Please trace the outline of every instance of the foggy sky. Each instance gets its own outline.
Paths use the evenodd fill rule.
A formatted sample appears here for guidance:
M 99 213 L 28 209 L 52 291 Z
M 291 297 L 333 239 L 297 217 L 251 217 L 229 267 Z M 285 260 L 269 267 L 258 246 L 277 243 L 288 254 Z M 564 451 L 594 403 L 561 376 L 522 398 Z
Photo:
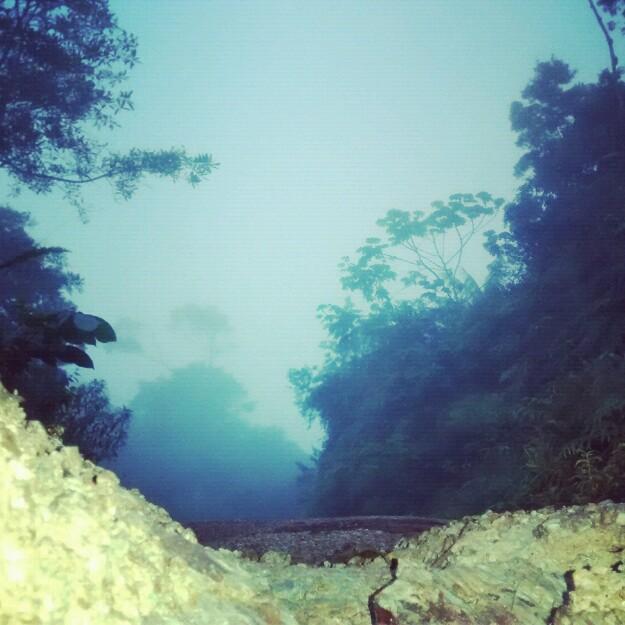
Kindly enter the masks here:
M 228 373 L 205 364 L 196 364 L 176 370 L 170 375 L 141 385 L 130 406 L 133 412 L 127 443 L 115 460 L 106 462 L 107 467 L 116 471 L 124 486 L 139 489 L 148 500 L 166 508 L 175 519 L 183 521 L 224 518 L 292 518 L 300 515 L 296 497 L 295 482 L 298 472 L 296 462 L 306 462 L 306 455 L 297 445 L 287 439 L 280 429 L 248 425 L 242 417 L 254 407 L 240 384 Z
M 69 266 L 84 277 L 85 290 L 74 299 L 81 309 L 108 319 L 118 331 L 119 344 L 110 349 L 92 348 L 96 376 L 106 379 L 114 402 L 131 404 L 141 384 L 170 378 L 194 363 L 210 364 L 232 376 L 254 404 L 239 415 L 251 423 L 276 426 L 307 451 L 321 440 L 318 427 L 309 431 L 296 410 L 286 376 L 288 369 L 319 362 L 323 333 L 315 316 L 318 304 L 343 302 L 337 264 L 377 231 L 374 222 L 388 210 L 423 208 L 454 193 L 485 191 L 510 199 L 516 184 L 511 171 L 519 155 L 508 121 L 509 106 L 531 78 L 535 62 L 557 55 L 579 70 L 579 80 L 592 80 L 608 62 L 607 49 L 585 0 L 476 0 L 400 2 L 334 1 L 295 2 L 291 1 L 116 0 L 111 4 L 122 26 L 138 36 L 140 61 L 125 88 L 134 90 L 135 111 L 121 116 L 122 130 L 103 136 L 112 149 L 186 147 L 189 152 L 209 152 L 221 166 L 195 190 L 181 182 L 148 180 L 130 202 L 116 202 L 105 182 L 85 190 L 89 221 L 86 225 L 60 196 L 37 197 L 27 192 L 5 202 L 20 210 L 31 210 L 39 225 L 31 232 L 41 244 L 69 248 Z M 486 260 L 478 245 L 466 268 L 479 277 Z

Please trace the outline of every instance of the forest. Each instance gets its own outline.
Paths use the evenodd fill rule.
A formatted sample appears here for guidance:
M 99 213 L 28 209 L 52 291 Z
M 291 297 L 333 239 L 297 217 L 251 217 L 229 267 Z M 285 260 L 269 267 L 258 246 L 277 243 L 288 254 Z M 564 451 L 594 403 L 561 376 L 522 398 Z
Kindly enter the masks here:
M 322 424 L 326 439 L 308 464 L 300 463 L 299 490 L 309 516 L 385 514 L 453 517 L 485 511 L 583 503 L 625 498 L 625 82 L 614 44 L 625 37 L 625 0 L 588 0 L 589 25 L 605 43 L 607 67 L 593 84 L 576 82 L 574 68 L 556 57 L 539 62 L 528 85 L 510 109 L 510 123 L 523 153 L 514 170 L 520 185 L 511 202 L 473 188 L 419 210 L 390 209 L 353 257 L 345 257 L 340 265 L 342 287 L 349 296 L 344 305 L 323 304 L 318 314 L 327 334 L 323 364 L 290 370 L 289 377 L 302 418 Z M 82 188 L 108 180 L 113 197 L 127 203 L 149 176 L 198 185 L 218 166 L 209 154 L 188 154 L 184 148 L 112 150 L 103 137 L 119 126 L 118 117 L 133 110 L 133 94 L 122 86 L 137 60 L 137 39 L 119 26 L 107 0 L 0 0 L 0 171 L 14 193 L 59 194 L 84 217 Z M 65 248 L 39 244 L 29 233 L 31 217 L 4 204 L 0 210 L 0 382 L 21 396 L 29 419 L 37 419 L 96 463 L 114 457 L 124 447 L 132 412 L 110 403 L 104 380 L 81 381 L 80 370 L 95 366 L 86 348 L 117 340 L 114 329 L 103 317 L 81 311 L 72 298 L 82 287 L 81 277 L 68 269 Z M 486 280 L 475 280 L 463 264 L 469 249 L 481 242 L 491 257 Z
M 322 423 L 327 438 L 311 464 L 300 466 L 299 483 L 310 515 L 325 516 L 360 514 L 416 514 L 452 518 L 489 509 L 500 510 L 621 500 L 625 495 L 625 104 L 625 89 L 613 39 L 625 35 L 625 1 L 589 3 L 589 23 L 605 41 L 608 66 L 594 83 L 576 83 L 574 69 L 556 57 L 538 63 L 528 85 L 510 109 L 510 123 L 523 153 L 514 171 L 520 183 L 515 198 L 508 203 L 484 191 L 456 193 L 422 211 L 391 210 L 376 223 L 383 233 L 367 239 L 354 258 L 346 257 L 341 264 L 343 290 L 351 294 L 344 305 L 321 305 L 318 315 L 327 333 L 323 365 L 291 370 L 290 377 L 302 416 Z M 485 283 L 479 285 L 463 267 L 463 254 L 480 236 L 491 258 Z M 499 233 L 488 227 L 502 214 L 504 227 Z

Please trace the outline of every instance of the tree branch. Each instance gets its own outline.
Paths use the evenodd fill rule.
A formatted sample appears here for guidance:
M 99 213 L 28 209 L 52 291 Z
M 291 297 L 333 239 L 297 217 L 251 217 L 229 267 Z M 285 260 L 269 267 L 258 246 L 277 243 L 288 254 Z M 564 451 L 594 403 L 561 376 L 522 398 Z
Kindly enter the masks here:
M 6 165 L 11 169 L 23 175 L 59 182 L 71 184 L 83 184 L 93 182 L 107 178 L 111 178 L 124 172 L 122 170 L 111 170 L 102 174 L 95 176 L 78 179 L 73 179 L 36 172 L 28 172 L 22 169 L 9 164 Z
M 593 1 L 594 0 L 587 0 L 603 33 L 609 48 L 611 66 L 611 70 L 614 77 L 617 77 L 618 59 L 614 51 L 614 43 Z
M 69 250 L 59 247 L 43 247 L 39 248 L 34 248 L 18 255 L 7 261 L 0 263 L 0 270 L 4 270 L 31 259 L 50 254 L 66 253 Z

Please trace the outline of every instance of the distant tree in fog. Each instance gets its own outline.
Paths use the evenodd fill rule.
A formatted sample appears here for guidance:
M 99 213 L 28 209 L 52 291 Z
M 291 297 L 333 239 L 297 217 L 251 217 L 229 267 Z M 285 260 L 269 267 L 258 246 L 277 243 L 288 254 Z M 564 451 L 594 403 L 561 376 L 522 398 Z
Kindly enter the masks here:
M 109 463 L 126 487 L 136 487 L 153 502 L 164 507 L 178 520 L 218 518 L 286 518 L 298 515 L 298 506 L 296 488 L 297 462 L 304 463 L 307 455 L 279 429 L 252 425 L 246 417 L 250 411 L 250 398 L 236 379 L 226 371 L 203 363 L 196 363 L 173 371 L 166 377 L 142 384 L 131 405 L 133 417 L 129 430 L 128 442 L 115 461 Z
M 189 304 L 175 308 L 170 314 L 170 326 L 174 329 L 193 337 L 194 342 L 206 348 L 208 361 L 212 364 L 218 351 L 218 341 L 232 331 L 227 317 L 215 306 L 205 305 Z

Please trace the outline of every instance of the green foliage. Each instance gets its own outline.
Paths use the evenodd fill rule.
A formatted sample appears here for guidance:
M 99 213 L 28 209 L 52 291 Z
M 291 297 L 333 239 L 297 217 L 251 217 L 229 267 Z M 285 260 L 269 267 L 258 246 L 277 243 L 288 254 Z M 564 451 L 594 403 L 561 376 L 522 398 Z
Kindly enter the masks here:
M 65 444 L 78 446 L 83 456 L 94 462 L 114 458 L 126 441 L 131 414 L 128 408 L 117 408 L 112 406 L 108 398 L 105 382 L 98 380 L 94 380 L 86 384 L 70 386 L 68 390 L 68 400 L 60 406 L 54 416 L 54 427 L 60 427 Z
M 447 204 L 439 201 L 431 203 L 433 210 L 427 213 L 417 210 L 411 212 L 392 209 L 376 223 L 386 231 L 386 241 L 376 238 L 368 238 L 365 245 L 357 250 L 359 257 L 355 263 L 346 256 L 340 266 L 345 275 L 341 280 L 343 288 L 352 291 L 360 291 L 370 304 L 384 305 L 391 302 L 391 294 L 385 285 L 401 275 L 401 281 L 405 287 L 419 287 L 419 296 L 435 306 L 441 299 L 450 299 L 457 303 L 470 300 L 479 289 L 475 280 L 462 269 L 462 258 L 469 241 L 481 232 L 504 203 L 503 198 L 496 199 L 486 192 L 474 194 L 455 194 L 450 196 Z
M 578 372 L 571 372 L 555 381 L 542 396 L 527 401 L 519 411 L 517 418 L 529 432 L 525 449 L 529 474 L 523 501 L 529 505 L 572 503 L 585 503 L 607 498 L 621 500 L 625 494 L 625 390 L 622 383 L 625 372 L 625 358 L 611 353 L 603 353 Z
M 112 407 L 106 398 L 104 384 L 98 381 L 85 385 L 78 384 L 75 375 L 65 370 L 64 365 L 93 368 L 93 362 L 84 349 L 85 345 L 114 341 L 115 334 L 111 326 L 102 318 L 76 311 L 68 296 L 81 285 L 80 277 L 65 270 L 65 250 L 57 247 L 40 248 L 25 230 L 30 222 L 28 215 L 0 207 L 0 243 L 3 253 L 0 266 L 0 380 L 7 389 L 17 391 L 24 400 L 24 408 L 28 417 L 39 420 L 50 428 L 62 426 L 64 440 L 69 444 L 78 445 L 85 456 L 97 460 L 113 455 L 123 442 L 129 414 L 127 410 Z
M 102 179 L 109 179 L 120 198 L 130 198 L 144 174 L 175 178 L 183 177 L 192 184 L 197 184 L 218 165 L 207 155 L 190 156 L 181 148 L 151 151 L 135 149 L 126 154 L 108 153 L 104 144 L 95 140 L 88 131 L 89 126 L 111 130 L 118 126 L 117 117 L 120 112 L 132 110 L 132 92 L 120 88 L 129 71 L 137 61 L 137 40 L 119 27 L 107 0 L 0 0 L 0 166 L 18 183 L 42 194 L 60 185 L 72 201 L 80 203 L 80 185 Z
M 453 517 L 494 508 L 580 503 L 625 497 L 625 249 L 625 86 L 615 65 L 602 73 L 595 84 L 571 84 L 575 73 L 561 60 L 539 63 L 522 99 L 511 106 L 511 122 L 524 153 L 515 169 L 521 183 L 515 199 L 505 207 L 506 232 L 485 231 L 485 247 L 493 257 L 485 284 L 481 289 L 460 271 L 462 254 L 471 237 L 480 232 L 503 203 L 487 194 L 451 196 L 448 204 L 434 202 L 431 214 L 393 210 L 377 223 L 385 229 L 386 238 L 369 238 L 356 261 L 343 259 L 343 288 L 362 293 L 370 308 L 361 312 L 352 305 L 320 307 L 320 316 L 328 332 L 324 366 L 299 370 L 291 375 L 301 409 L 309 419 L 318 418 L 328 436 L 308 481 L 312 514 L 427 514 Z M 392 284 L 399 279 L 416 292 L 397 302 Z M 625 11 L 625 3 L 607 0 L 599 4 L 616 15 Z

